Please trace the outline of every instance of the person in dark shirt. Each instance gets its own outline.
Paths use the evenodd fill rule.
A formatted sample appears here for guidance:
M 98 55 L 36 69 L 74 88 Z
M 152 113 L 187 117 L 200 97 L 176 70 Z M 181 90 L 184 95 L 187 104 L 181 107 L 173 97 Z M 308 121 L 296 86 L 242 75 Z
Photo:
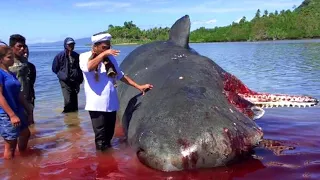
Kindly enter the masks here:
M 34 109 L 35 103 L 35 87 L 34 89 L 36 78 L 36 68 L 34 64 L 29 61 L 29 49 L 27 45 L 25 47 L 24 56 L 28 61 L 27 60 L 27 64 L 29 68 L 28 78 L 30 81 L 30 95 L 27 100 L 28 100 L 28 102 L 32 104 Z
M 73 112 L 78 111 L 78 94 L 80 89 L 80 85 L 83 81 L 83 77 L 82 72 L 79 66 L 79 54 L 74 51 L 75 41 L 69 37 L 64 40 L 64 50 L 56 55 L 53 61 L 52 66 L 52 70 L 57 76 L 59 80 L 64 98 L 64 108 L 63 113 Z
M 10 71 L 15 74 L 21 85 L 21 90 L 27 102 L 31 109 L 33 109 L 33 106 L 30 100 L 32 99 L 32 90 L 33 92 L 32 84 L 30 80 L 30 69 L 28 65 L 28 60 L 24 57 L 26 45 L 26 41 L 25 37 L 19 34 L 14 34 L 10 36 L 9 41 L 9 45 L 11 48 L 13 52 L 14 56 L 14 64 L 8 68 Z M 31 115 L 30 113 L 30 118 L 33 118 L 33 110 Z M 31 124 L 35 123 L 33 122 L 35 121 L 31 120 Z

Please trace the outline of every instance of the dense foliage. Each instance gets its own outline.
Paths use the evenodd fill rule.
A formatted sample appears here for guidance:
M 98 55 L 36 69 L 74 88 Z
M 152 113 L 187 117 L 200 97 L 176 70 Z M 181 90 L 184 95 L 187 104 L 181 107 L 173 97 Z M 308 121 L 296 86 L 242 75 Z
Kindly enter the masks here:
M 109 32 L 113 37 L 113 42 L 117 44 L 126 43 L 144 43 L 156 40 L 164 40 L 168 39 L 169 33 L 170 28 L 166 27 L 167 28 L 154 28 L 146 30 L 142 30 L 138 27 L 131 21 L 129 22 L 124 22 L 124 26 L 117 26 L 109 25 L 107 32 Z
M 246 41 L 269 40 L 296 39 L 307 38 L 320 38 L 320 0 L 306 0 L 298 7 L 293 7 L 293 10 L 285 10 L 272 12 L 264 11 L 263 13 L 258 9 L 253 19 L 249 21 L 244 16 L 238 23 L 234 22 L 228 26 L 209 29 L 202 27 L 191 32 L 190 39 L 191 42 L 210 42 L 233 41 Z M 116 26 L 110 25 L 107 31 L 113 35 L 115 43 L 143 43 L 158 40 L 163 40 L 167 39 L 170 28 L 154 28 L 146 30 L 141 30 L 131 21 L 129 22 L 125 22 L 123 26 Z
M 310 38 L 316 38 L 320 37 L 320 0 L 306 0 L 297 8 L 294 7 L 294 11 L 287 10 L 277 11 L 269 13 L 266 9 L 263 13 L 258 9 L 254 17 L 251 21 L 247 21 L 245 16 L 238 23 L 234 23 L 228 26 L 224 27 L 218 27 L 211 29 L 200 28 L 192 32 L 190 37 L 191 41 L 196 42 L 237 41 L 273 40 L 291 39 Z

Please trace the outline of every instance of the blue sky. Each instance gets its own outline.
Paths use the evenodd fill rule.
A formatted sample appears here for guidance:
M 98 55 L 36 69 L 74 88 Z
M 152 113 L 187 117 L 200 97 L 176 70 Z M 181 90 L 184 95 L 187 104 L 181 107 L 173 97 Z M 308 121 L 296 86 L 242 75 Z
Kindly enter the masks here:
M 119 0 L 115 1 L 103 0 L 14 0 L 6 1 L 2 0 L 0 14 L 1 18 L 0 39 L 7 42 L 10 35 L 14 33 L 19 33 L 25 36 L 29 44 L 40 42 L 50 42 L 62 40 L 67 36 L 75 38 L 89 37 L 93 34 L 107 29 L 109 24 L 116 25 L 122 25 L 126 21 L 133 21 L 139 28 L 146 29 L 156 27 L 170 27 L 177 19 L 186 14 L 190 16 L 192 23 L 191 31 L 202 26 L 209 28 L 228 25 L 234 21 L 238 21 L 242 16 L 246 16 L 250 20 L 254 15 L 257 9 L 261 9 L 262 14 L 265 9 L 270 12 L 279 11 L 283 9 L 292 9 L 294 5 L 299 6 L 303 0 L 205 0 L 139 0 Z

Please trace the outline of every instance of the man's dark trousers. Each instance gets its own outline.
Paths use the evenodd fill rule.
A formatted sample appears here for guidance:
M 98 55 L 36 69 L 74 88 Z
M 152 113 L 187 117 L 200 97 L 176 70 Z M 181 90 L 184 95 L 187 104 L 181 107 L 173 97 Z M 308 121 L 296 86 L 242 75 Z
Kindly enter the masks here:
M 74 112 L 78 111 L 78 94 L 80 89 L 80 85 L 78 83 L 70 81 L 68 81 L 66 82 L 61 80 L 59 81 L 61 86 L 62 92 L 64 99 L 64 108 L 63 113 Z

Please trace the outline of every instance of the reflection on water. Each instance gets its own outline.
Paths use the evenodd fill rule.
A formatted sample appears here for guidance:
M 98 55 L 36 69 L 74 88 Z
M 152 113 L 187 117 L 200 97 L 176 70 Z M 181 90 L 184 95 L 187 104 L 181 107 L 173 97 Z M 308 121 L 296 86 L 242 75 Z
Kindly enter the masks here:
M 79 95 L 80 112 L 62 115 L 63 100 L 59 84 L 51 69 L 51 63 L 54 56 L 60 49 L 54 48 L 47 48 L 31 47 L 30 60 L 36 65 L 38 72 L 36 87 L 36 105 L 35 118 L 36 124 L 31 127 L 32 135 L 27 152 L 23 154 L 18 153 L 15 159 L 11 161 L 5 161 L 0 157 L 0 179 L 62 179 L 66 178 L 75 179 L 304 179 L 320 179 L 320 134 L 320 107 L 305 109 L 291 108 L 267 109 L 264 117 L 256 122 L 264 129 L 265 139 L 255 150 L 254 156 L 246 161 L 226 167 L 189 171 L 166 173 L 153 170 L 141 164 L 136 157 L 135 153 L 125 144 L 121 127 L 118 123 L 112 144 L 114 147 L 106 153 L 96 153 L 94 143 L 94 135 L 88 113 L 84 109 L 84 96 L 82 88 Z M 314 96 L 320 99 L 320 44 L 315 41 L 282 41 L 280 42 L 234 43 L 191 44 L 191 46 L 200 53 L 209 57 L 225 69 L 238 77 L 253 90 L 273 93 L 306 94 Z M 120 46 L 121 56 L 117 58 L 120 64 L 126 55 L 132 51 L 136 46 Z M 78 47 L 78 52 L 87 51 L 87 47 Z M 3 153 L 3 140 L 0 139 L 0 153 Z
M 20 179 L 58 179 L 62 177 L 69 177 L 73 179 L 86 179 L 107 178 L 116 179 L 120 178 L 129 179 L 148 179 L 152 178 L 159 179 L 194 179 L 229 179 L 233 177 L 244 177 L 248 174 L 265 167 L 261 161 L 257 159 L 251 158 L 244 163 L 235 164 L 231 167 L 226 167 L 196 171 L 166 173 L 152 170 L 142 165 L 136 157 L 134 152 L 124 143 L 117 136 L 113 141 L 114 148 L 104 153 L 98 153 L 94 152 L 93 135 L 89 132 L 85 131 L 78 126 L 45 138 L 38 138 L 39 140 L 33 139 L 30 144 L 31 147 L 25 156 L 19 156 L 12 161 L 4 163 L 2 177 L 8 177 Z

